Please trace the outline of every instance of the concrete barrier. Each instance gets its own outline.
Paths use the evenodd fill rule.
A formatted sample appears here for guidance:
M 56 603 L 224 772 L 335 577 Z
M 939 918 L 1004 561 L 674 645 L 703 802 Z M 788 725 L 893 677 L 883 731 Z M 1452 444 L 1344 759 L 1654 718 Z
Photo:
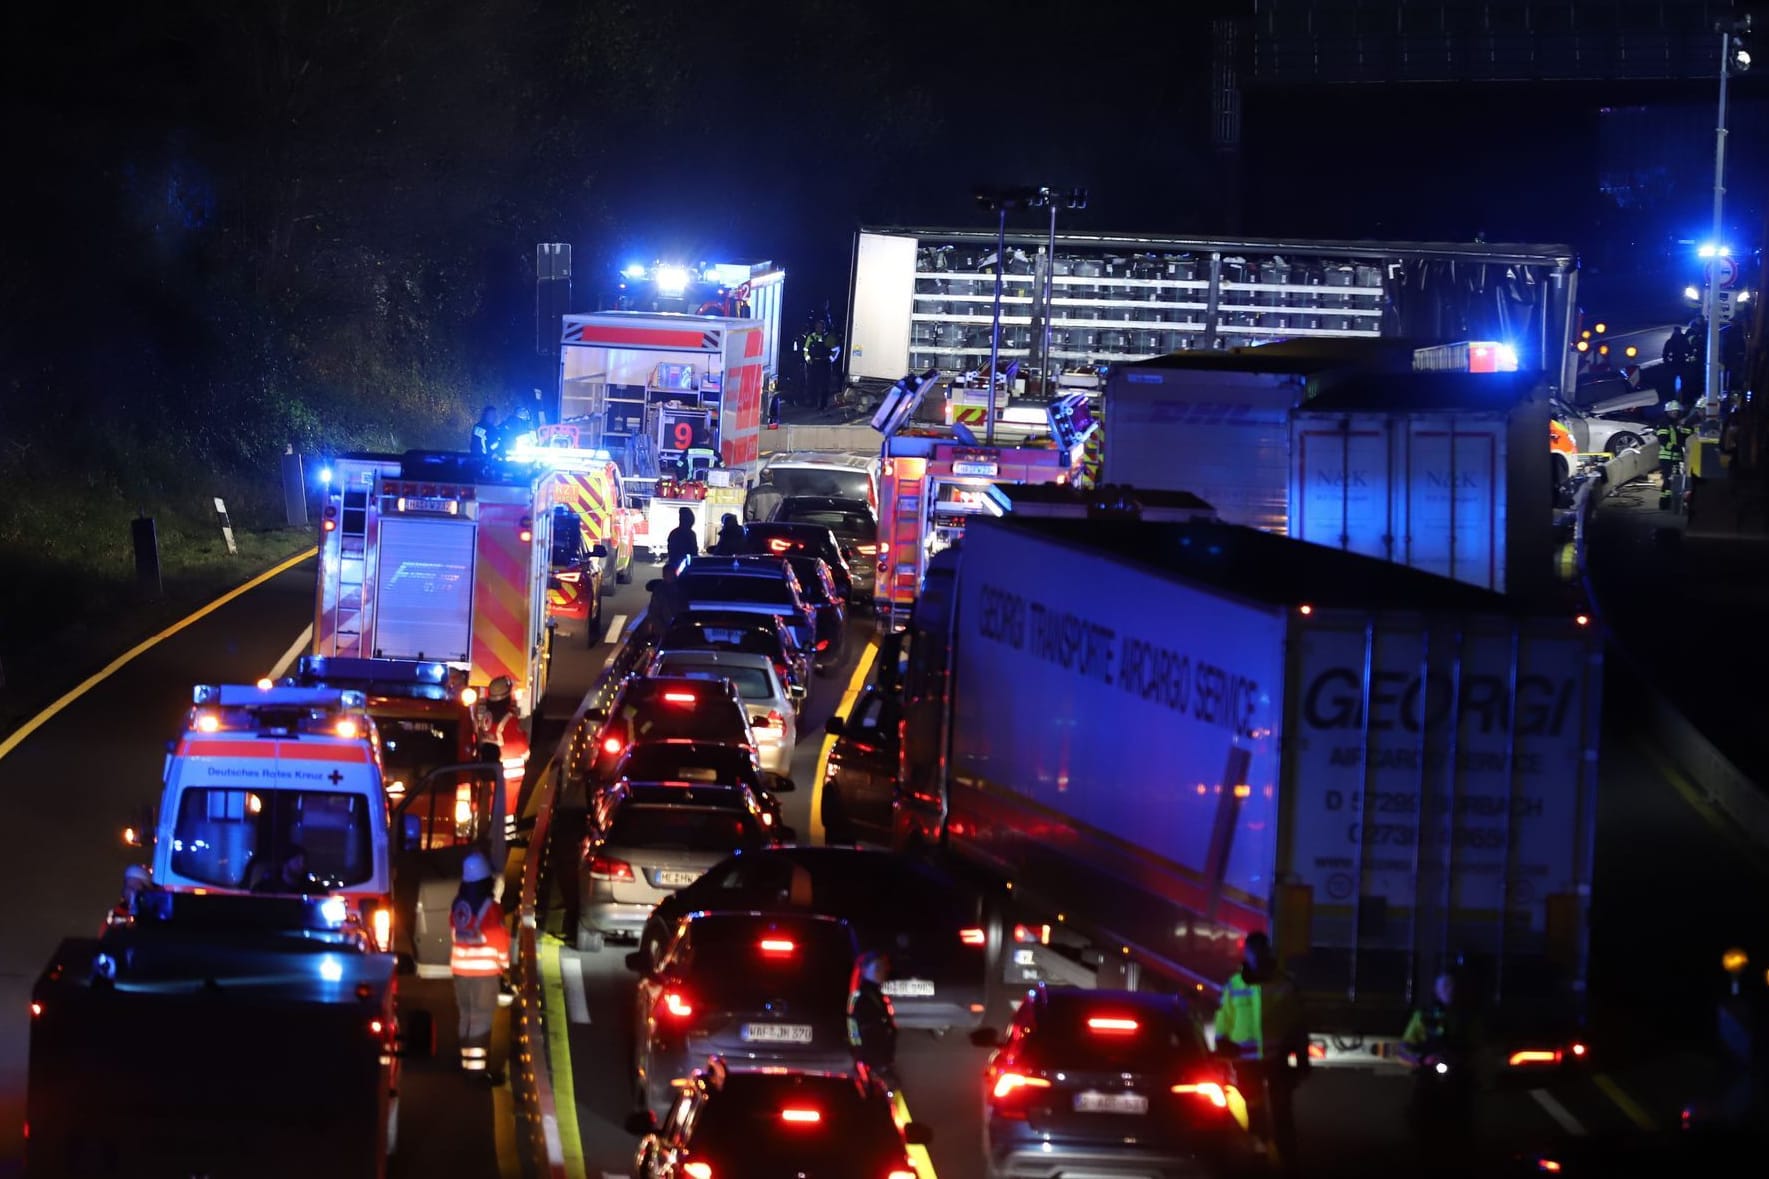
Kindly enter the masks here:
M 1615 455 L 1602 465 L 1609 494 L 1613 494 L 1626 484 L 1656 470 L 1658 462 L 1656 448 L 1635 447 Z
M 793 451 L 838 451 L 868 455 L 879 454 L 883 437 L 866 423 L 846 425 L 784 425 L 777 429 L 760 431 L 759 451 L 763 455 Z

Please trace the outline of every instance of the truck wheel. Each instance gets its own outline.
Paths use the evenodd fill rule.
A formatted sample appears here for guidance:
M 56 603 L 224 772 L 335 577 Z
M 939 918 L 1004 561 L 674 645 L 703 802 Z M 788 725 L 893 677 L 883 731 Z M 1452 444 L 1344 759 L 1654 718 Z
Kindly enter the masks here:
M 605 935 L 601 932 L 586 929 L 580 925 L 576 934 L 576 949 L 582 953 L 598 953 L 605 947 Z

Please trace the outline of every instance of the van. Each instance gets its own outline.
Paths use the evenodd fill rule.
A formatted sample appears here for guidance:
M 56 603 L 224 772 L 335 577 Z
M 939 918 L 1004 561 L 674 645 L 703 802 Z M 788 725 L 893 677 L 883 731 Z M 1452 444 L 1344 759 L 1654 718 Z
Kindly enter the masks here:
M 865 500 L 877 516 L 879 509 L 879 484 L 881 464 L 879 457 L 840 452 L 818 452 L 803 451 L 774 454 L 764 464 L 744 503 L 744 522 L 767 521 L 782 498 L 793 496 L 824 496 Z

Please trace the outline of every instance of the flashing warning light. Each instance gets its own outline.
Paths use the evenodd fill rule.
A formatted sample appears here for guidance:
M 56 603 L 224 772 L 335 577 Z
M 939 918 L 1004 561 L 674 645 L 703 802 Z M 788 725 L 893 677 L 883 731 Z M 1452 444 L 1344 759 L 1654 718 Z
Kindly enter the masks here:
M 198 715 L 195 726 L 198 731 L 204 733 L 214 733 L 220 731 L 221 723 L 219 715 L 209 712 L 205 712 Z
M 348 908 L 347 903 L 342 897 L 332 896 L 327 898 L 321 903 L 320 910 L 322 916 L 329 924 L 342 927 L 348 917 Z
M 377 948 L 384 952 L 390 951 L 392 945 L 391 932 L 392 910 L 387 908 L 376 908 L 371 915 L 371 929 Z
M 623 276 L 631 280 L 638 280 L 643 278 L 646 273 L 646 269 L 643 265 L 636 263 L 625 266 L 621 272 Z
M 1638 354 L 1638 348 L 1633 345 L 1628 345 L 1624 350 L 1624 355 L 1628 358 L 1635 358 Z
M 386 791 L 390 797 L 398 798 L 403 797 L 406 792 L 406 785 L 404 781 L 395 779 L 386 783 Z
M 1511 1067 L 1525 1067 L 1533 1065 L 1555 1064 L 1561 1062 L 1562 1056 L 1561 1050 L 1526 1050 L 1513 1051 L 1509 1056 L 1508 1063 Z
M 381 1019 L 376 1018 L 370 1020 L 368 1025 L 371 1035 L 378 1036 L 383 1034 L 385 1026 Z
M 261 677 L 256 683 L 256 687 L 260 690 L 270 690 L 273 686 L 273 681 L 268 677 Z
M 1051 1082 L 1045 1078 L 1030 1076 L 1015 1072 L 1004 1072 L 996 1080 L 991 1090 L 991 1097 L 996 1100 L 1005 1099 L 1021 1089 L 1036 1088 L 1050 1088 Z
M 1587 1046 L 1580 1042 L 1574 1042 L 1569 1047 L 1570 1053 L 1575 1057 L 1582 1058 L 1587 1054 L 1588 1050 Z
M 354 739 L 360 735 L 358 723 L 352 719 L 347 718 L 339 720 L 334 731 L 339 738 Z
M 454 810 L 454 820 L 457 826 L 468 826 L 472 822 L 474 810 L 473 787 L 469 784 L 461 784 L 457 788 Z
M 764 954 L 781 955 L 788 955 L 794 953 L 796 947 L 794 942 L 788 939 L 761 939 L 760 948 Z
M 959 935 L 962 944 L 973 946 L 983 946 L 986 942 L 986 932 L 981 928 L 961 928 Z
M 618 754 L 621 750 L 623 745 L 622 740 L 617 736 L 611 735 L 603 739 L 602 746 L 603 751 L 608 754 Z
M 464 706 L 471 707 L 476 704 L 478 697 L 478 691 L 472 687 L 468 687 L 463 689 L 460 695 L 460 701 Z
M 693 1007 L 679 992 L 666 992 L 662 1001 L 662 1006 L 669 1014 L 678 1018 L 684 1018 L 693 1014 Z
M 328 532 L 334 531 L 336 527 L 336 522 L 332 519 L 327 518 L 323 522 L 323 531 Z
M 329 486 L 333 478 L 333 470 L 328 466 L 322 466 L 318 473 L 318 477 L 321 484 Z
M 1700 299 L 1700 291 L 1695 285 L 1688 285 L 1684 291 L 1684 296 L 1687 300 L 1696 301 Z
M 123 833 L 123 839 L 126 846 L 137 847 L 141 846 L 141 841 L 137 829 L 133 826 L 125 826 Z
M 1133 1019 L 1110 1017 L 1090 1017 L 1087 1021 L 1088 1030 L 1103 1033 L 1124 1033 L 1135 1032 L 1139 1026 L 1138 1022 Z
M 689 282 L 689 274 L 686 268 L 674 265 L 665 265 L 655 268 L 654 277 L 659 293 L 668 296 L 680 295 L 684 293 Z
M 665 701 L 673 703 L 683 703 L 692 704 L 697 699 L 693 693 L 682 691 L 667 691 L 662 695 Z
M 1223 1086 L 1216 1082 L 1205 1081 L 1194 1083 L 1184 1083 L 1173 1085 L 1170 1091 L 1176 1094 L 1198 1096 L 1207 1100 L 1218 1109 L 1226 1109 L 1228 1105 L 1228 1095 Z
M 533 521 L 531 517 L 525 516 L 520 520 L 519 531 L 519 539 L 523 542 L 528 542 L 533 540 Z
M 786 1108 L 781 1110 L 781 1121 L 796 1124 L 816 1124 L 821 1122 L 821 1112 L 813 1109 L 793 1108 Z
M 713 1170 L 709 1164 L 702 1162 L 689 1162 L 684 1165 L 684 1173 L 687 1179 L 714 1179 Z
M 1727 973 L 1735 975 L 1741 974 L 1748 968 L 1749 962 L 1748 954 L 1741 948 L 1734 947 L 1725 951 L 1722 957 L 1722 964 Z
M 1558 1173 L 1562 1171 L 1562 1165 L 1556 1160 L 1545 1158 L 1537 1159 L 1537 1167 L 1539 1171 L 1549 1173 Z

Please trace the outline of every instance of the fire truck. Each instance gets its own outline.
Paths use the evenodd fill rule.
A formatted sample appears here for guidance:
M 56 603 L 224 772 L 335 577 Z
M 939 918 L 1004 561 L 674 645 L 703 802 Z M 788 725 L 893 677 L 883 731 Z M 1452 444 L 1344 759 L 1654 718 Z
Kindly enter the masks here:
M 962 424 L 914 422 L 917 409 L 942 379 L 936 369 L 904 378 L 889 390 L 871 423 L 884 437 L 881 452 L 878 565 L 874 591 L 875 615 L 886 632 L 906 626 L 930 558 L 960 540 L 970 519 L 990 513 L 989 489 L 1001 484 L 1071 483 L 1081 471 L 1084 442 L 1097 427 L 1087 415 L 1085 394 L 1068 394 L 1045 407 L 1046 425 L 1041 438 L 1029 423 L 1017 422 L 1012 445 L 979 443 L 971 429 Z
M 601 544 L 608 550 L 603 560 L 603 581 L 624 584 L 631 582 L 635 540 L 643 523 L 644 513 L 627 505 L 622 468 L 608 449 L 584 447 L 583 429 L 577 425 L 549 425 L 537 430 L 538 445 L 531 450 L 517 449 L 512 456 L 518 462 L 536 462 L 552 473 L 551 497 L 556 507 L 568 507 L 578 518 L 585 547 Z
M 313 653 L 317 655 L 442 662 L 463 670 L 482 700 L 494 679 L 508 675 L 518 715 L 526 720 L 545 691 L 549 660 L 546 601 L 555 479 L 543 467 L 453 453 L 413 451 L 403 455 L 357 454 L 337 459 L 322 515 Z

